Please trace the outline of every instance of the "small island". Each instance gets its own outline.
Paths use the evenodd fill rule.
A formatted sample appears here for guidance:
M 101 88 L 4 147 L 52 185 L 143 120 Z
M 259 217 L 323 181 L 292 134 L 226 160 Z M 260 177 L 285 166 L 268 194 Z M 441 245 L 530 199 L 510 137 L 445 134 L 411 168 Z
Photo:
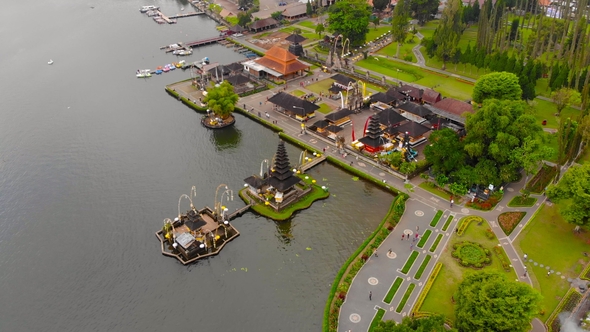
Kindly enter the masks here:
M 239 192 L 240 196 L 246 203 L 251 205 L 252 209 L 259 214 L 277 221 L 286 220 L 295 212 L 310 207 L 314 201 L 329 198 L 328 187 L 316 185 L 316 181 L 302 172 L 324 160 L 324 157 L 315 154 L 315 160 L 306 156 L 306 151 L 302 152 L 300 167 L 292 168 L 282 139 L 278 145 L 277 151 L 273 158 L 272 168 L 265 171 L 263 168 L 265 161 L 268 168 L 268 161 L 264 160 L 261 164 L 260 176 L 253 175 L 245 179 L 244 189 Z
M 226 81 L 208 88 L 203 102 L 207 104 L 207 114 L 201 119 L 201 123 L 206 127 L 212 129 L 218 129 L 227 127 L 232 125 L 235 123 L 235 119 L 232 113 L 239 98 L 239 96 L 235 93 L 232 85 Z

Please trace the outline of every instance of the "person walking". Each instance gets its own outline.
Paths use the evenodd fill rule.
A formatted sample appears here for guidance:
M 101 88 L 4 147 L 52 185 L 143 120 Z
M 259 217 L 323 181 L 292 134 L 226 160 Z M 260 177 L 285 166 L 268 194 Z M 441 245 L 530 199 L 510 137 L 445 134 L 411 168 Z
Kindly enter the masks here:
M 420 230 L 419 229 L 419 226 L 416 226 L 416 231 Z
M 450 201 L 450 208 L 453 208 L 454 201 L 452 198 Z
M 372 298 L 372 291 L 370 291 L 369 294 L 369 299 L 371 302 Z
M 523 257 L 524 257 L 524 261 L 526 262 L 526 261 L 528 257 L 529 256 L 525 253 Z
M 391 255 L 392 253 L 392 249 L 391 248 L 388 250 L 388 254 Z
M 402 242 L 404 240 L 405 236 L 405 234 L 402 234 Z
M 378 254 L 376 248 L 374 251 L 374 256 L 377 257 L 378 257 Z

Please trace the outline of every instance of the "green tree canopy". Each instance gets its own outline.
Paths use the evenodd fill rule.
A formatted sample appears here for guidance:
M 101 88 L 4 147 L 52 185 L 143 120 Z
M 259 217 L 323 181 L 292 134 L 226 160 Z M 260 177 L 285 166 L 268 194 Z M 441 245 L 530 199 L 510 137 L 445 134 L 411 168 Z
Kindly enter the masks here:
M 323 23 L 320 23 L 316 26 L 315 31 L 318 35 L 318 36 L 322 37 L 321 36 L 324 32 L 325 31 L 325 27 Z
M 450 173 L 461 168 L 465 164 L 466 158 L 466 154 L 464 150 L 464 146 L 458 135 L 452 130 L 448 128 L 443 129 L 432 132 L 429 138 L 430 144 L 424 148 L 424 153 L 426 160 L 430 162 L 435 173 L 441 173 L 448 176 Z
M 439 4 L 439 0 L 412 0 L 410 8 L 414 15 L 413 18 L 417 20 L 419 24 L 423 26 L 425 23 L 432 19 L 435 14 L 437 13 Z
M 526 137 L 537 140 L 542 138 L 542 127 L 528 111 L 528 105 L 523 101 L 488 99 L 476 113 L 467 115 L 466 124 L 467 134 L 464 139 L 464 149 L 475 165 L 476 173 L 480 177 L 478 184 L 487 184 L 491 183 L 497 185 L 504 182 L 516 181 L 522 162 L 514 162 L 513 154 L 525 144 Z M 536 150 L 532 149 L 531 153 Z
M 225 81 L 220 84 L 215 86 L 212 86 L 207 89 L 207 94 L 203 100 L 207 104 L 209 109 L 222 119 L 225 119 L 231 115 L 235 108 L 235 105 L 240 97 L 235 93 L 232 85 L 226 81 Z
M 462 14 L 462 2 L 459 0 L 450 0 L 444 9 L 439 24 L 434 33 L 433 38 L 434 44 L 436 45 L 435 52 L 435 56 L 443 62 L 443 70 L 446 70 L 446 62 L 451 60 L 454 57 L 460 37 L 464 28 L 461 18 Z
M 515 74 L 507 72 L 496 72 L 484 75 L 483 75 L 478 79 L 474 87 L 472 96 L 474 101 L 481 104 L 484 100 L 492 98 L 507 100 L 520 100 L 522 95 L 522 90 L 519 84 L 518 78 Z
M 584 164 L 581 166 L 575 166 L 568 169 L 560 180 L 557 185 L 550 185 L 547 190 L 547 196 L 551 199 L 560 202 L 560 214 L 567 222 L 582 226 L 590 226 L 590 164 Z
M 506 276 L 496 271 L 482 271 L 467 275 L 460 285 L 455 295 L 456 305 L 456 326 L 459 331 L 471 332 L 480 331 L 492 332 L 497 331 L 524 332 L 530 330 L 530 322 L 538 312 L 541 295 L 527 284 L 516 281 L 508 280 Z
M 433 315 L 433 316 L 417 319 L 408 317 L 404 317 L 401 323 L 397 324 L 393 321 L 390 320 L 386 321 L 380 321 L 376 328 L 375 326 L 374 332 L 448 332 L 456 332 L 456 329 L 445 330 L 444 324 L 445 322 L 443 315 Z
M 389 0 L 373 0 L 373 8 L 379 11 L 381 11 L 385 9 L 390 2 Z
M 328 14 L 329 30 L 332 32 L 337 32 L 342 34 L 344 41 L 347 37 L 350 41 L 351 46 L 359 46 L 364 44 L 366 40 L 366 35 L 368 31 L 369 20 L 371 13 L 371 9 L 365 0 L 341 0 L 330 6 Z
M 570 88 L 563 87 L 551 93 L 551 97 L 556 107 L 558 115 L 563 109 L 573 104 L 579 104 L 581 100 L 581 96 L 579 92 L 575 90 Z
M 405 0 L 398 0 L 396 5 L 392 14 L 392 37 L 393 41 L 397 43 L 396 58 L 399 58 L 399 53 L 402 43 L 404 43 L 408 32 L 410 14 L 409 16 L 409 7 Z

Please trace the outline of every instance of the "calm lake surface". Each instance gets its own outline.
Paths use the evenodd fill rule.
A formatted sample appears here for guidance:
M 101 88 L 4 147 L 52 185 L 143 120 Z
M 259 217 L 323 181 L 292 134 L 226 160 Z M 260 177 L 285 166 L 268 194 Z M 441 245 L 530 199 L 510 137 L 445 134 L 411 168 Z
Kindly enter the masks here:
M 243 179 L 259 171 L 261 159 L 271 159 L 279 142 L 277 134 L 237 114 L 236 127 L 217 133 L 201 127 L 199 115 L 165 94 L 164 85 L 191 77 L 180 70 L 143 80 L 135 78 L 135 70 L 160 66 L 180 59 L 159 50 L 159 46 L 217 36 L 216 23 L 205 16 L 179 19 L 177 25 L 159 25 L 137 11 L 143 5 L 158 4 L 165 14 L 193 11 L 188 3 L 170 0 L 122 1 L 81 1 L 51 0 L 44 3 L 17 1 L 4 4 L 1 25 L 0 69 L 2 73 L 0 111 L 0 331 L 152 331 L 166 329 L 188 331 L 320 331 L 323 311 L 330 286 L 340 266 L 384 217 L 392 198 L 389 194 L 326 163 L 309 172 L 330 189 L 332 196 L 295 215 L 289 222 L 277 223 L 249 212 L 232 223 L 242 233 L 217 256 L 186 267 L 174 259 L 162 256 L 154 232 L 161 228 L 163 218 L 176 216 L 179 196 L 197 187 L 196 207 L 213 206 L 216 186 L 224 182 L 236 192 L 243 186 Z M 195 61 L 206 56 L 223 64 L 243 59 L 219 44 L 197 49 L 186 61 Z M 297 162 L 301 150 L 288 145 L 291 162 Z M 238 198 L 227 205 L 232 211 L 244 205 Z

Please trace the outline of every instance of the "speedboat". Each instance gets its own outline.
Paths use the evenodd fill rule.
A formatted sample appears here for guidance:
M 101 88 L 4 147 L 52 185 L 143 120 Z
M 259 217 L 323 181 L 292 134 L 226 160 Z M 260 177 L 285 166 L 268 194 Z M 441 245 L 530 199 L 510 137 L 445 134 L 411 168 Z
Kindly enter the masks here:
M 192 54 L 192 50 L 178 50 L 178 52 L 174 55 L 186 56 L 190 55 Z M 174 52 L 172 53 L 174 54 Z
M 150 69 L 146 69 L 140 70 L 138 69 L 136 73 L 136 77 L 138 78 L 142 78 L 151 77 L 151 71 Z
M 159 8 L 159 7 L 151 5 L 147 5 L 149 6 L 143 6 L 140 8 L 140 12 L 143 13 L 145 13 L 151 10 L 158 10 Z
M 52 65 L 54 62 L 51 58 L 48 62 L 48 65 Z

